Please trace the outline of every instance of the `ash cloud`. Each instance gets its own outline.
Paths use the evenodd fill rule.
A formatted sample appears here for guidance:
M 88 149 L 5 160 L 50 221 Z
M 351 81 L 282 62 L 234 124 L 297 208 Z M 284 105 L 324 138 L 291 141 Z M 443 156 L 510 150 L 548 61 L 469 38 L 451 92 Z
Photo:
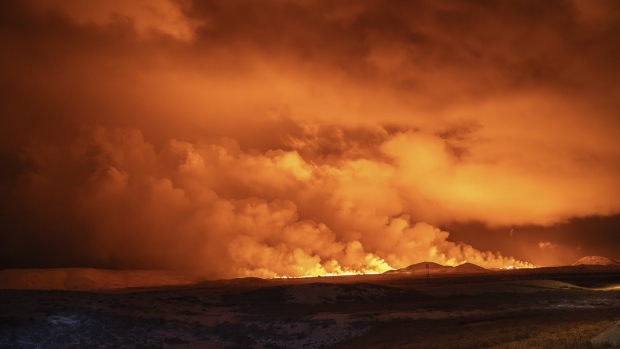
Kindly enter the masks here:
M 468 261 L 490 267 L 528 264 L 451 240 L 448 233 L 434 227 L 458 222 L 483 222 L 490 227 L 530 225 L 551 226 L 579 217 L 619 215 L 620 146 L 616 138 L 618 101 L 619 8 L 612 3 L 575 1 L 475 2 L 451 1 L 290 2 L 286 1 L 242 2 L 221 1 L 96 2 L 89 6 L 50 1 L 1 4 L 0 29 L 2 83 L 0 156 L 5 164 L 1 178 L 2 266 L 74 266 L 193 269 L 212 277 L 295 275 L 387 270 L 426 260 L 452 264 Z
M 244 152 L 232 140 L 192 143 L 171 139 L 159 149 L 145 140 L 139 130 L 95 128 L 83 131 L 82 136 L 40 159 L 33 170 L 20 176 L 14 193 L 36 218 L 35 227 L 21 233 L 47 236 L 46 242 L 36 239 L 27 249 L 37 249 L 54 260 L 53 251 L 63 254 L 72 263 L 94 263 L 122 267 L 187 269 L 214 277 L 227 277 L 243 275 L 274 276 L 296 276 L 351 272 L 379 272 L 425 260 L 455 265 L 466 260 L 493 267 L 529 264 L 488 252 L 481 252 L 468 245 L 448 241 L 449 234 L 422 222 L 413 222 L 410 216 L 397 213 L 405 210 L 389 177 L 397 170 L 388 164 L 365 160 L 344 160 L 338 165 L 320 165 L 306 161 L 295 151 L 268 151 L 261 154 Z M 37 156 L 42 151 L 33 148 L 28 156 Z M 67 241 L 73 246 L 70 252 L 65 249 Z M 46 150 L 53 145 L 42 144 Z

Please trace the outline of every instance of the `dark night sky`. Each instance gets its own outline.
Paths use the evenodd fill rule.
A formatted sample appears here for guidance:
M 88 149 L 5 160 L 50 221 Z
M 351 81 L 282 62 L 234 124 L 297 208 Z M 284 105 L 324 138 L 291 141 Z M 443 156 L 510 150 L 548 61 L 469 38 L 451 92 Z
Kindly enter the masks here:
M 350 272 L 378 272 L 423 261 L 456 264 L 467 261 L 489 267 L 568 264 L 587 254 L 620 259 L 620 117 L 620 3 L 600 0 L 549 1 L 296 1 L 278 0 L 256 1 L 89 1 L 36 0 L 0 3 L 0 162 L 0 267 L 87 267 L 125 269 L 191 269 L 212 277 L 303 275 Z

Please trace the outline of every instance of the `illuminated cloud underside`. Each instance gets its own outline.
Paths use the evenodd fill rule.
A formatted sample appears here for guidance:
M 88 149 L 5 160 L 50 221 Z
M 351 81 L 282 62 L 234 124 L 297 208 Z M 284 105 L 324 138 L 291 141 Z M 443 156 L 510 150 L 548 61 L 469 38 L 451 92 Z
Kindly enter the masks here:
M 7 174 L 2 179 L 4 237 L 3 264 L 189 269 L 211 277 L 260 276 L 296 276 L 383 271 L 425 261 L 451 265 L 469 262 L 486 267 L 528 266 L 532 264 L 449 240 L 449 234 L 435 227 L 455 222 L 481 221 L 490 226 L 553 225 L 574 217 L 620 214 L 620 146 L 617 140 L 618 81 L 617 56 L 618 9 L 608 2 L 407 2 L 237 2 L 219 1 L 95 2 L 91 4 L 49 1 L 4 5 L 1 31 L 3 82 L 2 154 L 7 160 Z M 549 254 L 562 250 L 562 241 L 546 241 L 530 247 Z

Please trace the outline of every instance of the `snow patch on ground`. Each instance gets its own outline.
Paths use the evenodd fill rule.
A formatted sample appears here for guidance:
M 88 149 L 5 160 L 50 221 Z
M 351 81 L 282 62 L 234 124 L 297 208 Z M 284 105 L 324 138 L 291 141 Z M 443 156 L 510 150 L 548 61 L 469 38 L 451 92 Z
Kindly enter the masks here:
M 609 345 L 616 348 L 620 346 L 620 321 L 616 321 L 613 325 L 600 334 L 590 340 L 591 343 L 595 345 Z

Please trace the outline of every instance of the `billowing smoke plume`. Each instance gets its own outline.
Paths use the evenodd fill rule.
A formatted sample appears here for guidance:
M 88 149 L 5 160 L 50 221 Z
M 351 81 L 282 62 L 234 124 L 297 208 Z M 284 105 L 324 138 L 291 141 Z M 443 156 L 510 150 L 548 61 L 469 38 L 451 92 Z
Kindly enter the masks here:
M 487 267 L 526 266 L 530 264 L 451 240 L 449 233 L 436 228 L 454 223 L 480 222 L 487 227 L 551 226 L 576 217 L 607 216 L 620 214 L 620 146 L 617 140 L 620 14 L 615 3 L 594 1 L 471 2 L 465 1 L 218 1 L 44 1 L 3 2 L 0 6 L 0 158 L 4 167 L 0 179 L 0 267 L 86 266 L 108 268 L 163 268 L 191 270 L 213 277 L 258 276 L 295 276 L 355 272 L 378 272 L 424 261 L 455 265 L 467 261 Z M 567 250 L 559 237 L 538 239 L 528 248 L 539 253 L 538 241 L 554 241 L 544 253 Z
M 20 176 L 16 196 L 24 198 L 26 207 L 34 208 L 34 217 L 54 216 L 44 223 L 68 230 L 74 229 L 71 243 L 80 246 L 91 260 L 112 265 L 187 269 L 213 276 L 226 277 L 245 275 L 270 276 L 299 276 L 384 271 L 422 261 L 432 261 L 453 266 L 468 261 L 489 267 L 524 266 L 529 264 L 488 252 L 481 252 L 468 245 L 448 241 L 449 234 L 423 222 L 414 222 L 406 213 L 413 209 L 406 193 L 417 187 L 414 176 L 411 183 L 400 183 L 403 170 L 388 150 L 393 142 L 402 137 L 424 137 L 413 134 L 386 135 L 376 159 L 343 157 L 337 162 L 321 164 L 307 161 L 299 155 L 305 148 L 250 153 L 242 151 L 234 140 L 223 139 L 190 143 L 172 139 L 157 147 L 146 141 L 139 130 L 94 128 L 83 130 L 82 136 L 60 147 L 44 144 L 38 145 L 49 150 L 41 159 L 42 149 L 29 149 L 22 160 L 31 162 L 34 169 Z M 408 153 L 426 152 L 428 145 L 413 145 Z M 54 205 L 58 205 L 62 212 L 54 212 Z M 51 246 L 63 244 L 55 241 Z

